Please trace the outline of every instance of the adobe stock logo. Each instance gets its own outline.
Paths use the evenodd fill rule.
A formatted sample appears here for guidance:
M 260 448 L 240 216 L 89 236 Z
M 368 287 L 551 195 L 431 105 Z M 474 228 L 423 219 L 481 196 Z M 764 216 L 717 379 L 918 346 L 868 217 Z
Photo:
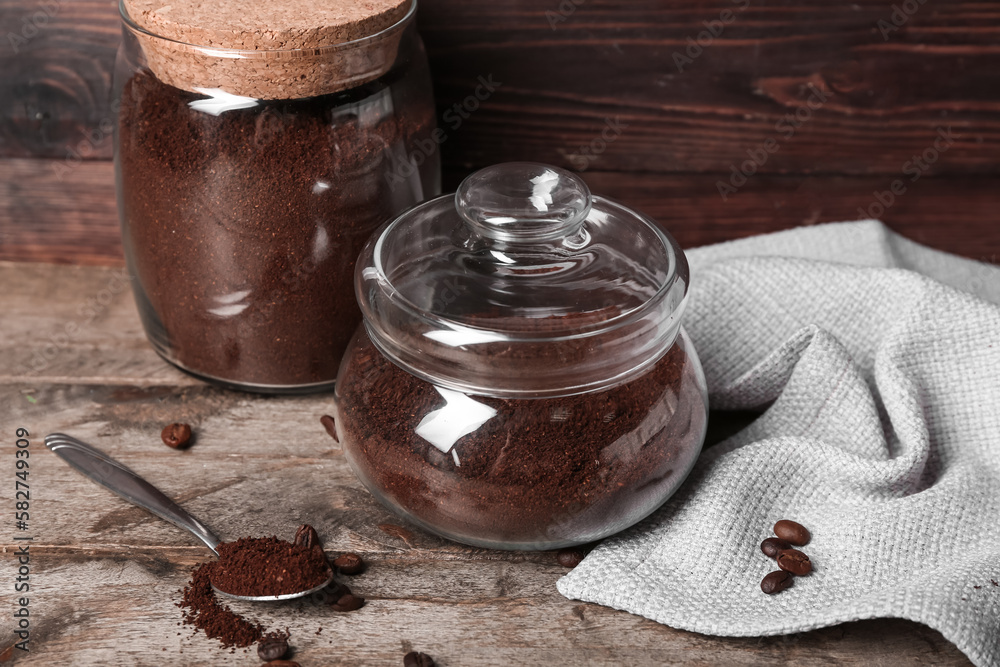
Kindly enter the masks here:
M 573 168 L 580 172 L 587 170 L 592 162 L 605 152 L 610 144 L 615 142 L 621 135 L 623 130 L 628 128 L 628 124 L 624 122 L 616 115 L 614 118 L 605 118 L 603 127 L 599 135 L 586 144 L 580 146 L 567 156 Z
M 957 137 L 950 127 L 944 128 L 939 127 L 932 146 L 927 147 L 920 155 L 914 155 L 901 166 L 902 175 L 909 176 L 908 181 L 913 184 L 922 177 L 940 157 L 945 152 L 953 145 Z M 906 193 L 908 188 L 906 182 L 903 178 L 897 178 L 890 183 L 888 189 L 881 191 L 876 190 L 872 193 L 874 200 L 866 207 L 858 207 L 858 219 L 878 219 L 891 207 L 896 203 L 898 198 Z
M 25 46 L 44 29 L 48 27 L 49 23 L 57 16 L 63 7 L 70 0 L 44 0 L 38 7 L 37 11 L 22 16 L 20 28 L 17 32 L 10 31 L 7 35 L 8 42 L 15 56 L 20 53 L 21 48 Z
M 552 30 L 556 30 L 559 24 L 567 21 L 586 0 L 561 0 L 557 11 L 547 10 L 545 16 Z
M 906 0 L 899 5 L 892 5 L 892 12 L 888 20 L 884 19 L 880 19 L 876 25 L 884 41 L 888 42 L 891 34 L 897 31 L 904 26 L 917 11 L 925 4 L 927 0 Z
M 686 67 L 690 65 L 703 54 L 705 49 L 711 47 L 717 38 L 721 36 L 728 25 L 734 22 L 750 5 L 750 0 L 730 0 L 737 5 L 736 9 L 723 9 L 719 14 L 717 19 L 708 20 L 701 22 L 706 28 L 694 37 L 687 37 L 687 45 L 683 52 L 679 51 L 673 51 L 672 58 L 679 73 L 684 73 Z
M 391 190 L 395 190 L 400 184 L 405 184 L 432 155 L 437 151 L 439 146 L 447 141 L 450 136 L 442 127 L 436 127 L 429 137 L 416 139 L 413 143 L 413 151 L 396 160 L 392 168 L 382 175 Z M 502 86 L 503 82 L 494 80 L 493 74 L 477 77 L 478 84 L 472 93 L 450 107 L 442 114 L 441 119 L 453 132 L 457 132 L 471 115 Z M 391 158 L 396 156 L 390 153 Z

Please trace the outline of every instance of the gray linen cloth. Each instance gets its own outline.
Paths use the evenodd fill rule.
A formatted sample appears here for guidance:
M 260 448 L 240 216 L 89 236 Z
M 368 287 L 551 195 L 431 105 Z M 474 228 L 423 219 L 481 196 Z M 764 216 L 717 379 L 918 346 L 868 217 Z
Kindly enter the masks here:
M 894 234 L 875 220 L 810 227 L 691 250 L 692 286 L 684 322 L 704 365 L 713 409 L 764 409 L 753 425 L 704 453 L 683 487 L 664 507 L 635 527 L 602 543 L 557 585 L 563 595 L 632 612 L 676 628 L 713 635 L 748 636 L 784 634 L 874 617 L 900 617 L 935 627 L 978 665 L 1000 666 L 1000 269 L 994 257 L 978 263 L 926 248 Z M 777 567 L 758 548 L 778 518 L 796 519 L 813 533 L 806 548 L 816 570 L 779 595 L 764 595 L 758 587 L 762 578 Z

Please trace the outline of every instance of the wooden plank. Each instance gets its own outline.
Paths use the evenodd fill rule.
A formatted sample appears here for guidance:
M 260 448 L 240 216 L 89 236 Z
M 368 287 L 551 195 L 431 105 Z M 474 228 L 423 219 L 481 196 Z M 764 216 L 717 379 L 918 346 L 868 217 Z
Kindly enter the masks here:
M 926 178 L 913 182 L 903 175 L 859 177 L 823 176 L 757 176 L 725 201 L 719 195 L 719 177 L 707 176 L 636 175 L 623 173 L 588 173 L 583 174 L 592 190 L 624 202 L 657 220 L 687 248 L 796 227 L 873 217 L 914 241 L 948 252 L 996 264 L 1000 259 L 1000 191 L 993 177 L 948 177 Z M 903 181 L 907 191 L 896 197 L 889 190 L 894 181 Z M 895 201 L 886 208 L 878 202 L 893 197 Z
M 0 398 L 8 431 L 21 426 L 31 431 L 31 513 L 33 651 L 18 660 L 25 665 L 245 664 L 256 659 L 241 651 L 231 654 L 177 624 L 181 615 L 174 605 L 191 567 L 208 555 L 190 536 L 117 498 L 81 476 L 43 448 L 42 434 L 65 430 L 94 443 L 162 488 L 225 537 L 275 534 L 287 537 L 302 521 L 315 525 L 332 553 L 349 549 L 363 554 L 370 564 L 366 573 L 348 582 L 370 602 L 352 615 L 331 613 L 319 600 L 236 608 L 273 626 L 290 628 L 297 658 L 304 664 L 398 664 L 409 649 L 428 651 L 443 665 L 546 664 L 653 665 L 675 662 L 746 665 L 778 661 L 793 664 L 890 664 L 965 665 L 969 662 L 935 630 L 897 619 L 855 623 L 787 637 L 726 639 L 681 632 L 620 611 L 563 599 L 554 586 L 563 572 L 552 552 L 511 553 L 472 548 L 445 541 L 394 517 L 366 492 L 351 472 L 339 447 L 324 431 L 317 418 L 330 411 L 330 396 L 262 397 L 214 389 L 146 359 L 135 364 L 145 343 L 132 302 L 122 289 L 74 339 L 69 353 L 81 357 L 81 383 L 43 369 L 31 376 L 0 375 Z M 0 262 L 1 352 L 30 347 L 38 334 L 62 328 L 79 304 L 119 281 L 120 269 Z M 177 420 L 193 424 L 197 441 L 188 451 L 171 450 L 158 441 L 160 427 Z M 9 623 L 0 632 L 0 653 L 15 641 Z M 6 484 L 0 496 L 9 504 L 14 490 Z M 3 543 L 3 554 L 13 553 L 12 541 Z M 0 450 L 11 453 L 9 437 Z
M 895 31 L 879 21 L 892 21 L 894 1 L 874 0 L 840 4 L 816 0 L 621 2 L 616 0 L 468 3 L 457 0 L 422 0 L 418 22 L 430 56 L 442 126 L 450 134 L 442 149 L 446 163 L 458 169 L 514 159 L 530 159 L 590 170 L 727 173 L 770 137 L 780 145 L 757 170 L 762 173 L 894 174 L 933 143 L 938 127 L 952 126 L 959 139 L 932 164 L 928 173 L 996 173 L 1000 128 L 1000 48 L 1000 8 L 994 3 L 960 2 L 924 4 Z M 80 158 L 110 157 L 110 91 L 119 22 L 113 0 L 0 0 L 0 25 L 11 26 L 0 59 L 0 156 L 49 157 L 68 165 Z M 781 119 L 797 112 L 811 95 L 810 85 L 830 98 L 790 135 Z M 502 84 L 482 102 L 471 99 L 484 76 Z M 702 36 L 706 22 L 716 25 L 725 10 L 736 12 L 717 37 Z M 674 63 L 698 38 L 706 45 L 688 66 Z M 603 147 L 596 143 L 609 120 L 623 126 Z M 453 108 L 467 101 L 478 108 L 463 119 Z M 10 37 L 25 30 L 33 35 L 15 49 Z
M 443 148 L 448 164 L 477 165 L 487 161 L 526 159 L 606 171 L 727 172 L 770 137 L 780 146 L 758 169 L 759 173 L 893 173 L 932 143 L 937 127 L 950 125 L 963 137 L 932 166 L 932 172 L 995 172 L 1000 103 L 997 66 L 1000 8 L 993 4 L 955 2 L 925 5 L 884 39 L 877 22 L 891 19 L 894 3 L 877 0 L 838 4 L 812 0 L 749 2 L 629 2 L 593 0 L 580 3 L 424 3 L 419 23 L 430 54 L 439 108 L 443 111 L 472 98 L 482 76 L 491 75 L 503 85 L 461 124 L 462 146 Z M 717 37 L 700 34 L 728 8 L 737 14 Z M 814 88 L 827 98 L 817 110 L 802 109 Z M 599 140 L 610 118 L 628 126 L 619 133 L 609 132 L 604 147 Z M 679 72 L 675 57 L 691 48 L 696 57 Z M 803 115 L 792 133 L 781 121 L 788 113 Z M 690 44 L 699 38 L 703 45 L 700 56 Z
M 109 161 L 88 161 L 69 167 L 59 160 L 0 160 L 0 259 L 95 264 L 124 264 L 115 200 L 113 168 Z
M 269 627 L 289 627 L 296 660 L 303 665 L 400 665 L 407 650 L 420 650 L 433 656 L 442 667 L 473 665 L 627 665 L 700 664 L 752 665 L 767 663 L 806 665 L 964 665 L 971 664 L 935 630 L 897 619 L 850 623 L 814 632 L 775 638 L 716 638 L 675 630 L 627 613 L 561 598 L 553 584 L 564 571 L 549 553 L 518 560 L 438 561 L 410 552 L 404 557 L 373 556 L 367 572 L 347 582 L 369 601 L 361 610 L 347 614 L 332 613 L 316 600 L 258 605 L 232 604 L 234 610 L 254 617 Z M 35 622 L 31 654 L 19 658 L 17 664 L 93 666 L 120 665 L 260 664 L 253 653 L 221 651 L 216 643 L 177 625 L 181 613 L 174 605 L 191 565 L 206 559 L 202 553 L 185 550 L 136 548 L 116 554 L 34 546 L 35 579 L 41 583 L 31 611 Z M 11 645 L 9 629 L 3 628 L 0 647 Z
M 126 382 L 144 378 L 147 383 L 180 386 L 197 382 L 165 364 L 146 343 L 131 294 L 129 278 L 123 268 L 95 270 L 72 266 L 53 267 L 45 264 L 17 263 L 0 263 L 0 285 L 4 287 L 1 297 L 8 308 L 3 315 L 4 334 L 0 344 L 0 379 L 25 383 L 28 388 L 37 382 L 65 381 L 88 384 L 106 382 L 113 377 Z
M 116 0 L 1 0 L 0 5 L 0 25 L 4 26 L 0 50 L 0 117 L 0 151 L 3 155 L 24 157 L 45 156 L 70 164 L 82 159 L 111 157 L 112 147 L 108 123 L 114 120 L 110 111 L 111 83 L 115 54 L 120 38 L 120 27 Z
M 446 542 L 392 516 L 364 491 L 315 417 L 328 408 L 329 397 L 254 398 L 207 388 L 44 385 L 28 393 L 14 383 L 0 385 L 0 401 L 11 408 L 8 422 L 33 430 L 33 576 L 39 589 L 32 612 L 36 620 L 33 651 L 24 664 L 174 664 L 211 659 L 214 664 L 236 664 L 247 657 L 226 655 L 214 644 L 175 626 L 180 616 L 173 604 L 191 566 L 206 559 L 207 553 L 186 534 L 107 493 L 43 450 L 37 436 L 51 430 L 68 430 L 96 444 L 160 486 L 224 536 L 286 534 L 302 521 L 314 524 L 332 552 L 350 550 L 362 553 L 370 563 L 367 573 L 348 582 L 371 602 L 356 615 L 336 615 L 314 601 L 254 608 L 237 606 L 272 626 L 291 627 L 297 654 L 304 664 L 330 664 L 334 659 L 360 664 L 393 664 L 411 646 L 432 653 L 444 664 L 494 664 L 503 658 L 523 664 L 661 664 L 674 661 L 739 664 L 778 659 L 806 665 L 842 664 L 967 664 L 962 655 L 936 632 L 918 624 L 890 621 L 852 624 L 785 638 L 721 639 L 681 632 L 623 612 L 562 599 L 553 584 L 565 570 L 556 564 L 553 553 L 508 553 L 469 548 Z M 200 440 L 187 452 L 172 451 L 156 441 L 160 424 L 178 418 L 194 423 Z M 5 628 L 0 648 L 13 641 Z
M 923 177 L 914 182 L 903 173 L 890 176 L 755 176 L 724 202 L 717 186 L 723 176 L 682 174 L 622 173 L 587 171 L 583 174 L 594 192 L 614 198 L 661 221 L 686 248 L 798 226 L 859 218 L 862 208 L 916 241 L 963 256 L 986 260 L 1000 256 L 1000 236 L 997 232 L 1000 191 L 993 176 Z M 50 160 L 0 160 L 0 259 L 121 265 L 123 261 L 115 204 L 112 166 L 106 162 L 88 162 L 58 177 Z M 904 180 L 907 190 L 887 208 L 879 204 L 875 192 L 884 198 L 894 180 Z M 446 171 L 446 188 L 454 189 L 466 170 Z

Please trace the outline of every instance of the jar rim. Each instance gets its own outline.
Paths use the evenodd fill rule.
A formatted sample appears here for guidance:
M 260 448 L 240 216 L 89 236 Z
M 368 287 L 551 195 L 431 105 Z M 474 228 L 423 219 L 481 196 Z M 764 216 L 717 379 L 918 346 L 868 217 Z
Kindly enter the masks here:
M 282 54 L 287 57 L 306 56 L 312 57 L 323 55 L 343 49 L 353 49 L 384 38 L 406 27 L 414 18 L 419 0 L 411 0 L 409 10 L 397 22 L 373 34 L 347 41 L 333 43 L 317 47 L 285 49 L 234 49 L 223 47 L 195 44 L 174 39 L 153 32 L 137 23 L 129 14 L 125 5 L 125 0 L 119 0 L 119 11 L 123 24 L 134 34 L 171 44 L 182 50 L 193 50 L 208 55 L 233 59 L 274 58 L 276 54 Z

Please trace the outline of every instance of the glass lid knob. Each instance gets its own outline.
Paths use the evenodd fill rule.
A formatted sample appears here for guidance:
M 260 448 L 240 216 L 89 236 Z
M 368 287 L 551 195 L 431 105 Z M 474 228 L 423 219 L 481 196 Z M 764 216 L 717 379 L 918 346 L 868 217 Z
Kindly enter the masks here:
M 579 231 L 591 210 L 592 202 L 590 190 L 580 177 L 562 169 L 542 164 L 523 162 L 500 164 L 477 171 L 462 182 L 455 195 L 455 205 L 460 216 L 475 233 L 485 238 L 508 243 L 535 243 L 573 236 Z

